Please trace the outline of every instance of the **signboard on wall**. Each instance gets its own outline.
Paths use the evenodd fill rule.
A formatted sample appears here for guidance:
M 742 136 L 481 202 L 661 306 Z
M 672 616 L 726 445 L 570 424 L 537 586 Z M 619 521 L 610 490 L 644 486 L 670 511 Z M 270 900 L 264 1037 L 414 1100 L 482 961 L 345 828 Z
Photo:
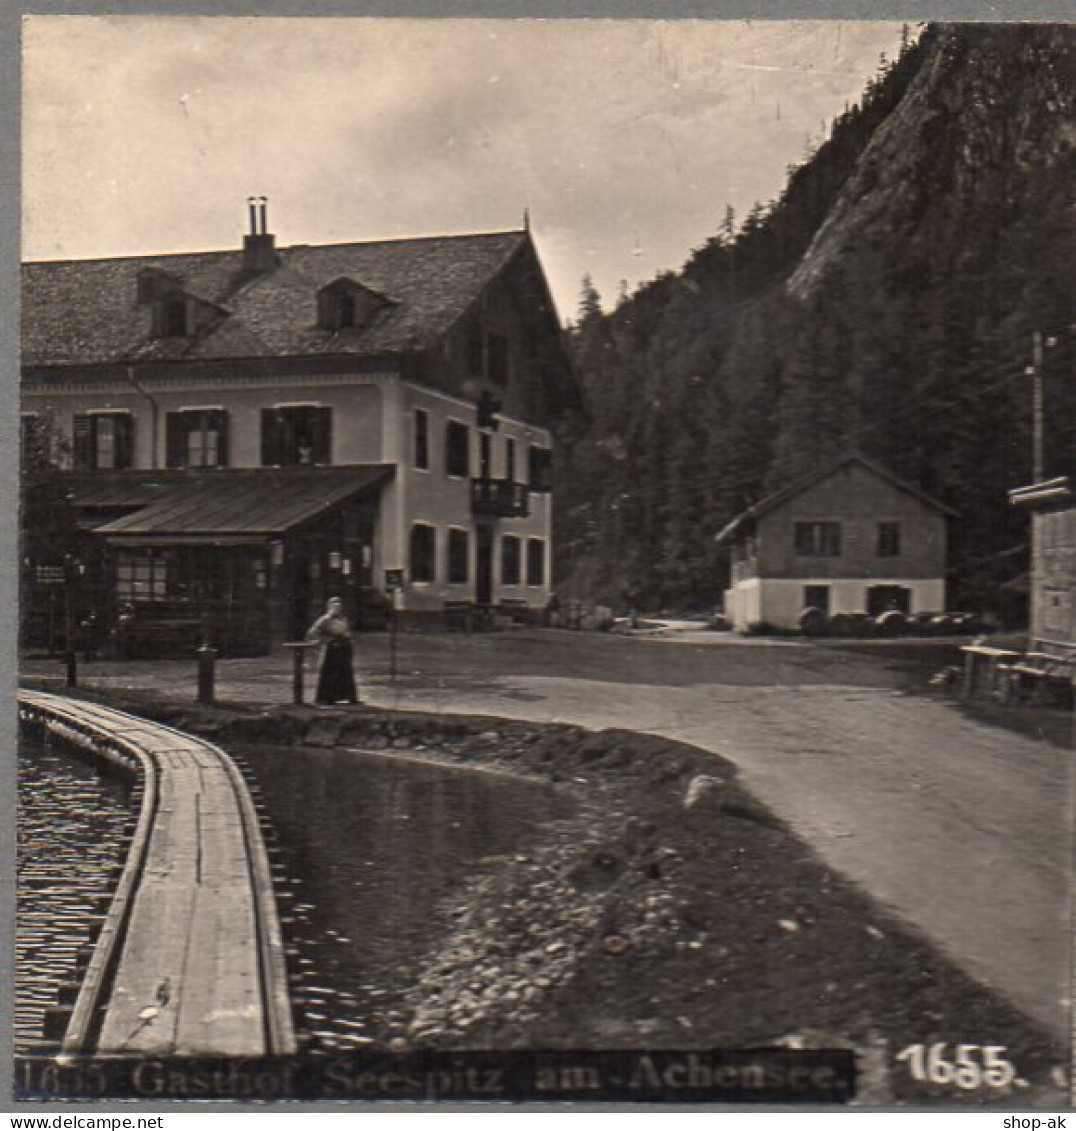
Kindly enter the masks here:
M 390 591 L 401 590 L 404 586 L 404 569 L 385 569 L 385 588 Z

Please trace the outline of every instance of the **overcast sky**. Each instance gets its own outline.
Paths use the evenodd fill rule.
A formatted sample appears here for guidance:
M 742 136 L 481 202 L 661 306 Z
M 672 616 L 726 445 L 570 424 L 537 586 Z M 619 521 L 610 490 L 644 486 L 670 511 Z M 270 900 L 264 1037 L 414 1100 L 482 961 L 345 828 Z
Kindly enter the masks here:
M 269 224 L 281 243 L 317 243 L 520 227 L 525 207 L 562 316 L 574 317 L 582 275 L 589 272 L 609 306 L 623 278 L 631 287 L 681 263 L 716 230 L 728 202 L 740 213 L 780 194 L 789 164 L 799 162 L 877 68 L 880 53 L 897 52 L 899 23 L 663 21 L 507 21 L 147 17 L 29 17 L 24 23 L 24 256 L 32 260 L 237 247 L 246 222 L 245 199 L 253 193 L 269 196 Z

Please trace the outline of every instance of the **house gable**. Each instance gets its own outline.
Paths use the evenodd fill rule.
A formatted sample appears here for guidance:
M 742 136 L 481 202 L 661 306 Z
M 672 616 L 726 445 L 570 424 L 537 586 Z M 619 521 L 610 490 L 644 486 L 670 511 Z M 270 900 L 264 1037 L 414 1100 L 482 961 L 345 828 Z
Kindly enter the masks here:
M 557 316 L 536 252 L 529 236 L 503 268 L 492 278 L 446 333 L 442 347 L 430 367 L 439 385 L 453 395 L 476 401 L 483 396 L 497 403 L 505 415 L 547 424 L 563 411 L 581 409 L 581 400 Z
M 770 505 L 761 508 L 755 520 L 758 574 L 763 577 L 786 578 L 810 577 L 837 578 L 937 578 L 945 575 L 947 508 L 866 461 L 852 457 L 797 490 L 790 491 Z

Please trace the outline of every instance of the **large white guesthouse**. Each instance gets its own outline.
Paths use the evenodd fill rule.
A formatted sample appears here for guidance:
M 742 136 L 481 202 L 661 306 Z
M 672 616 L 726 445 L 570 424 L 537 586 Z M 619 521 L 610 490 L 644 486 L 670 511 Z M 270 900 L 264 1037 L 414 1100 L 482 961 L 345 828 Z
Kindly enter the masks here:
M 399 609 L 415 619 L 459 607 L 541 609 L 550 597 L 552 422 L 579 398 L 543 272 L 528 230 L 318 246 L 278 247 L 266 228 L 265 202 L 251 201 L 251 230 L 236 250 L 25 264 L 23 270 L 23 440 L 64 469 L 68 500 L 88 541 L 81 581 L 110 621 L 159 642 L 212 622 L 218 647 L 253 652 L 300 634 L 329 595 L 340 595 L 359 624 L 375 622 L 389 589 L 400 583 Z M 35 580 L 56 563 L 23 560 L 31 614 L 44 615 Z

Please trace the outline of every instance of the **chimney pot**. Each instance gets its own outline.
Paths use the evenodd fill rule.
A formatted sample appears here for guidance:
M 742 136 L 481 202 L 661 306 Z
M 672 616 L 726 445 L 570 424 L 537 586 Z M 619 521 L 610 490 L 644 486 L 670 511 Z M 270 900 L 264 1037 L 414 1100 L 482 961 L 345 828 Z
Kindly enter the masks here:
M 275 237 L 267 232 L 267 198 L 263 196 L 250 196 L 248 201 L 251 229 L 250 233 L 244 236 L 243 245 L 243 270 L 245 274 L 251 275 L 264 273 L 273 270 L 279 263 L 275 247 Z

